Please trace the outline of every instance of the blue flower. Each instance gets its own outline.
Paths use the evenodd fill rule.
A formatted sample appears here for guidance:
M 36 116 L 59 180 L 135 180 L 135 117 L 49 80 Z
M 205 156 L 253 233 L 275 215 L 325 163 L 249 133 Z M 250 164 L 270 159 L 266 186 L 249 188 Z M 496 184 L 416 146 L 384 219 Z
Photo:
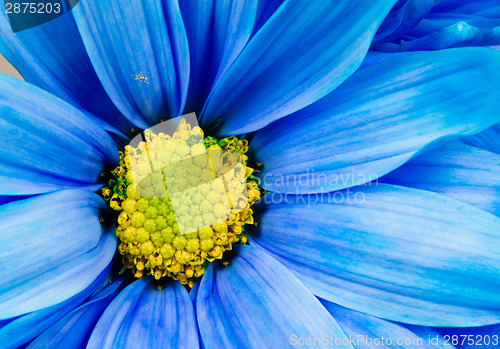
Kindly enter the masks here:
M 436 1 L 340 0 L 335 2 L 298 0 L 240 1 L 153 1 L 82 0 L 71 13 L 29 30 L 11 34 L 5 13 L 0 20 L 0 51 L 19 71 L 27 82 L 0 76 L 0 228 L 0 341 L 3 347 L 83 347 L 278 348 L 297 345 L 360 347 L 387 346 L 410 347 L 445 345 L 446 336 L 465 333 L 458 328 L 485 326 L 475 332 L 493 337 L 500 321 L 500 173 L 499 121 L 500 53 L 489 48 L 471 47 L 440 50 L 430 46 L 415 54 L 379 53 L 372 51 L 409 35 L 425 17 L 466 1 Z M 235 245 L 228 263 L 211 262 L 190 292 L 172 279 L 159 287 L 150 276 L 134 281 L 117 277 L 120 261 L 113 258 L 117 244 L 114 226 L 104 221 L 110 210 L 95 192 L 105 185 L 103 175 L 119 164 L 118 151 L 135 130 L 147 128 L 161 121 L 195 111 L 203 129 L 213 136 L 243 135 L 250 139 L 249 159 L 264 166 L 258 175 L 267 193 L 255 208 L 258 225 L 248 229 L 249 245 Z M 464 22 L 461 11 L 455 13 L 459 23 Z

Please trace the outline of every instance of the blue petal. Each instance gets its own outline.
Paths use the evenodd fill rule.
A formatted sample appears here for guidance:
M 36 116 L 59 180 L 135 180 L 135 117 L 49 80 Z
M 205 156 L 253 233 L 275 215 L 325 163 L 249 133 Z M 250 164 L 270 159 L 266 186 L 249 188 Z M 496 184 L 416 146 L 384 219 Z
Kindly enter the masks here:
M 325 334 L 341 340 L 346 338 L 344 333 L 320 303 L 300 281 L 282 265 L 262 251 L 248 246 L 236 246 L 237 256 L 225 267 L 221 265 L 209 264 L 200 284 L 196 298 L 196 311 L 200 333 L 202 337 L 204 347 L 213 349 L 218 348 L 267 348 L 271 342 L 273 347 L 281 348 L 291 346 L 301 338 L 320 338 Z
M 316 1 L 313 6 L 309 0 L 285 1 L 251 40 L 211 92 L 202 114 L 202 126 L 214 126 L 216 120 L 221 119 L 217 126 L 217 134 L 240 134 L 256 130 L 276 120 L 307 106 L 331 92 L 357 69 L 366 53 L 375 30 L 396 0 L 365 0 L 354 2 L 347 0 L 340 0 L 333 3 L 329 1 Z
M 432 12 L 437 13 L 449 13 L 450 15 L 463 14 L 468 14 L 478 16 L 488 17 L 495 18 L 500 18 L 500 5 L 497 0 L 477 0 L 473 1 L 463 0 L 441 0 L 432 10 Z
M 282 203 L 268 205 L 258 221 L 258 231 L 253 234 L 253 240 L 294 272 L 318 296 L 351 309 L 395 321 L 428 326 L 477 326 L 500 322 L 500 274 L 496 272 L 500 267 L 500 218 L 468 205 L 435 193 L 383 184 L 339 192 L 306 196 L 289 196 L 282 198 Z M 269 200 L 279 200 L 269 193 Z
M 334 92 L 316 103 L 257 132 L 251 143 L 255 159 L 265 165 L 260 175 L 264 189 L 288 193 L 327 192 L 365 183 L 389 172 L 408 160 L 428 144 L 445 136 L 474 134 L 500 121 L 500 100 L 496 92 L 500 81 L 500 52 L 479 47 L 431 52 L 405 57 L 360 70 Z
M 91 64 L 75 24 L 71 12 L 44 24 L 21 32 L 13 33 L 5 11 L 0 12 L 0 51 L 22 76 L 27 81 L 59 97 L 76 106 L 80 106 L 93 113 L 103 120 L 124 132 L 128 132 L 131 124 L 124 118 L 111 101 L 104 90 Z
M 400 46 L 399 44 L 388 42 L 390 43 L 386 43 L 382 44 L 372 47 L 370 52 L 376 52 L 391 53 L 395 53 L 400 51 Z
M 423 7 L 430 5 L 428 1 L 415 1 L 407 0 L 406 7 L 415 6 L 406 13 L 403 8 L 394 9 L 381 26 L 376 37 L 376 42 L 382 42 L 391 39 L 393 43 L 385 43 L 373 46 L 373 50 L 391 52 L 413 50 L 435 50 L 453 47 L 472 46 L 488 46 L 500 44 L 500 6 L 497 0 L 457 1 L 440 0 L 426 16 L 428 9 Z M 387 34 L 387 38 L 383 39 L 383 34 Z
M 489 128 L 484 131 L 473 136 L 465 137 L 461 140 L 465 143 L 472 146 L 487 150 L 496 154 L 500 154 L 500 123 Z
M 73 10 L 76 22 L 92 64 L 106 91 L 119 110 L 133 123 L 142 129 L 158 123 L 162 119 L 166 119 L 180 115 L 184 107 L 188 88 L 189 70 L 189 51 L 187 39 L 177 0 L 162 0 L 127 2 L 116 0 L 102 1 L 101 0 L 81 1 Z
M 404 13 L 404 8 L 393 10 L 381 27 L 376 37 L 377 42 L 382 41 L 381 34 L 387 34 L 385 41 L 390 39 L 399 46 L 399 42 L 403 39 L 401 50 L 424 49 L 442 49 L 448 47 L 479 45 L 491 45 L 500 42 L 492 31 L 496 27 L 500 26 L 500 6 L 497 0 L 459 1 L 453 1 L 439 0 L 428 15 L 424 11 L 428 11 L 429 1 L 407 1 L 406 7 L 416 7 Z M 375 50 L 386 50 L 389 44 L 374 46 Z M 484 36 L 483 40 L 479 39 Z
M 400 324 L 403 325 L 413 333 L 421 338 L 426 338 L 429 345 L 430 343 L 430 348 L 443 348 L 452 349 L 455 347 L 446 342 L 446 339 L 437 328 L 420 326 L 405 324 Z
M 410 56 L 423 53 L 421 52 L 393 52 L 389 53 L 376 51 L 369 51 L 364 60 L 360 68 L 360 69 L 364 69 L 375 65 L 404 57 Z
M 257 20 L 258 0 L 242 1 L 235 0 L 227 1 L 206 1 L 198 2 L 190 0 L 181 0 L 180 5 L 188 37 L 191 62 L 191 77 L 186 112 L 195 112 L 199 114 L 214 82 L 228 69 L 245 46 L 250 38 Z
M 400 51 L 412 51 L 437 50 L 456 47 L 469 46 L 473 46 L 479 43 L 483 37 L 482 31 L 478 28 L 468 24 L 465 22 L 459 22 L 449 26 L 427 36 L 413 40 L 401 42 Z
M 159 289 L 152 284 L 150 278 L 143 278 L 134 282 L 122 291 L 112 302 L 101 317 L 92 334 L 87 347 L 100 349 L 133 347 L 144 348 L 199 348 L 198 335 L 197 331 L 193 304 L 185 288 L 178 282 L 172 282 Z
M 74 309 L 93 293 L 106 279 L 109 269 L 109 265 L 96 279 L 93 283 L 84 290 L 67 300 L 59 304 L 20 316 L 15 319 L 0 321 L 0 340 L 3 349 L 17 348 L 21 345 L 28 342 L 48 328 Z
M 395 7 L 385 19 L 378 30 L 373 43 L 378 43 L 386 41 L 390 41 L 403 35 L 421 21 L 429 12 L 435 4 L 439 2 L 439 0 L 406 0 L 406 3 L 402 6 Z
M 88 187 L 96 191 L 96 184 L 103 180 L 98 178 L 107 166 L 112 166 L 118 162 L 118 153 L 111 137 L 94 122 L 77 109 L 54 96 L 23 81 L 3 75 L 0 79 L 0 126 L 2 130 L 0 141 L 0 195 L 38 194 L 64 188 L 77 188 Z
M 414 332 L 399 324 L 395 323 L 372 316 L 351 310 L 325 300 L 321 300 L 322 303 L 339 324 L 348 337 L 354 341 L 354 348 L 359 349 L 382 347 L 385 348 L 399 348 L 403 349 L 412 348 L 450 348 L 450 346 L 444 345 L 444 338 L 436 331 L 428 328 L 425 332 L 418 329 Z M 433 339 L 437 337 L 437 345 L 432 345 L 429 341 L 430 335 Z
M 491 46 L 489 47 L 499 50 L 498 45 L 500 45 L 500 26 L 488 31 L 487 31 L 483 33 L 483 38 L 480 44 L 484 46 Z
M 486 32 L 500 25 L 500 16 L 497 18 L 488 18 L 480 16 L 472 15 L 465 13 L 434 13 L 429 15 L 416 26 L 406 33 L 409 38 L 421 38 L 432 35 L 446 28 L 461 22 L 477 28 L 482 32 Z
M 496 7 L 500 7 L 497 0 L 477 0 L 473 1 L 465 0 L 440 0 L 440 2 L 433 8 L 433 12 L 450 12 L 451 14 L 460 13 L 464 13 L 475 14 L 479 15 L 484 13 L 485 14 L 494 15 L 496 11 L 490 12 Z
M 500 217 L 500 155 L 459 143 L 454 143 L 431 151 L 417 157 L 380 179 L 381 182 L 436 192 L 469 204 L 496 215 Z
M 28 347 L 29 349 L 40 348 L 62 348 L 60 349 L 70 348 L 74 349 L 81 348 L 85 348 L 95 325 L 106 308 L 115 297 L 119 293 L 123 279 L 119 279 L 109 284 L 76 309 L 71 312 L 49 328 L 34 340 Z
M 0 319 L 6 319 L 55 305 L 68 299 L 88 287 L 109 264 L 116 250 L 116 235 L 112 232 L 106 232 L 99 222 L 99 211 L 105 210 L 105 202 L 95 194 L 79 190 L 65 190 L 58 192 L 7 204 L 0 207 L 0 245 L 2 249 L 0 253 Z
M 195 2 L 188 0 L 179 0 L 180 7 L 184 23 L 189 45 L 190 65 L 190 73 L 191 75 L 185 110 L 188 112 L 194 112 L 199 115 L 212 83 L 213 76 L 211 70 L 217 70 L 217 64 L 211 69 L 210 61 L 211 55 L 212 37 L 215 1 L 209 1 Z
M 197 279 L 189 293 L 190 296 L 193 301 L 194 302 L 196 298 L 198 291 L 200 285 L 201 279 Z
M 262 27 L 272 16 L 276 11 L 286 0 L 260 0 L 258 3 L 258 10 L 257 14 L 256 23 L 254 27 L 254 34 L 259 31 Z
M 34 196 L 26 195 L 13 195 L 11 196 L 0 196 L 0 205 L 4 205 L 4 204 L 8 203 L 25 199 L 32 197 Z
M 448 339 L 448 343 L 457 342 L 456 347 L 458 349 L 498 349 L 500 342 L 500 324 L 497 325 L 480 327 L 462 328 L 456 328 L 442 329 L 441 331 L 446 337 L 444 338 Z

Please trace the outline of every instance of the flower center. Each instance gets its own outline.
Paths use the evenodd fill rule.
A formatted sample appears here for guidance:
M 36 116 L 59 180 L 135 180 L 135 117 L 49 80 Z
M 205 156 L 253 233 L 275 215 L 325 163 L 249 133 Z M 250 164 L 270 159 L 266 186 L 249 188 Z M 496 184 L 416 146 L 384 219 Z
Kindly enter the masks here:
M 119 239 L 118 250 L 122 256 L 123 266 L 133 271 L 135 277 L 139 278 L 145 275 L 153 275 L 155 279 L 170 277 L 192 287 L 196 279 L 203 274 L 207 263 L 222 258 L 225 251 L 231 250 L 234 243 L 247 243 L 244 225 L 254 223 L 251 206 L 261 197 L 257 179 L 250 174 L 254 171 L 247 164 L 248 142 L 233 136 L 218 140 L 213 137 L 204 137 L 203 132 L 199 127 L 193 127 L 182 118 L 172 134 L 145 130 L 143 140 L 135 145 L 127 145 L 120 155 L 120 164 L 111 172 L 114 177 L 102 191 L 102 195 L 118 213 L 116 234 Z

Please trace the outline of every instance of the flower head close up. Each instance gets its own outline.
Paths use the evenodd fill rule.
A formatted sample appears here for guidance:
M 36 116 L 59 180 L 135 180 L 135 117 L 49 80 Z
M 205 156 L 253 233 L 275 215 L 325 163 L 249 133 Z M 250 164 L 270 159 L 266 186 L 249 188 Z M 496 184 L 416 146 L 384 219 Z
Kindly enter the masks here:
M 0 75 L 0 344 L 6 348 L 282 348 L 299 346 L 361 348 L 466 348 L 478 346 L 477 335 L 494 348 L 500 336 L 500 141 L 500 7 L 497 1 L 435 0 L 212 0 L 82 0 L 51 21 L 14 33 L 7 5 L 0 14 L 0 51 L 25 80 Z

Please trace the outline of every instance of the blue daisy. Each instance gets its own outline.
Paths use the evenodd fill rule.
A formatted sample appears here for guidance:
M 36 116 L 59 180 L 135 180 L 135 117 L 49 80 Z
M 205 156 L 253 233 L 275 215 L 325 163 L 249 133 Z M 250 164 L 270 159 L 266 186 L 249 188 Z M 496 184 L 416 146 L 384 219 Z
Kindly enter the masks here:
M 426 18 L 439 1 L 321 1 L 291 0 L 198 2 L 170 0 L 137 2 L 82 0 L 72 12 L 37 27 L 12 35 L 7 17 L 2 13 L 0 21 L 0 51 L 16 68 L 26 81 L 0 76 L 0 203 L 0 341 L 3 347 L 119 348 L 124 347 L 247 348 L 303 346 L 388 347 L 461 347 L 449 337 L 462 331 L 456 328 L 477 327 L 476 333 L 489 335 L 493 346 L 500 321 L 500 182 L 499 111 L 500 53 L 488 47 L 470 47 L 439 50 L 432 46 L 407 54 L 373 52 L 378 46 L 392 46 Z M 209 263 L 190 291 L 172 278 L 159 285 L 149 274 L 136 280 L 121 272 L 121 258 L 114 258 L 118 246 L 116 226 L 105 219 L 112 212 L 97 192 L 107 184 L 105 178 L 121 161 L 119 151 L 136 132 L 166 120 L 195 111 L 204 134 L 219 138 L 243 134 L 249 142 L 248 159 L 253 164 L 263 164 L 258 174 L 264 197 L 253 208 L 257 225 L 247 227 L 248 244 L 236 244 L 223 254 L 232 258 Z M 464 1 L 442 1 L 441 11 Z

